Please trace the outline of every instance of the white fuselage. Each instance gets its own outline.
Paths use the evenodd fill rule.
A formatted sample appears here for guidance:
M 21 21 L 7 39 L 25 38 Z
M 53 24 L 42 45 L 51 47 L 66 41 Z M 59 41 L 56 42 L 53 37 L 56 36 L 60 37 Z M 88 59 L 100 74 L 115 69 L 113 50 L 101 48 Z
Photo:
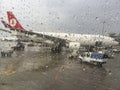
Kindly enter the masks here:
M 112 38 L 107 36 L 99 35 L 85 34 L 81 34 L 67 33 L 60 33 L 46 32 L 38 32 L 44 35 L 48 35 L 54 37 L 64 39 L 70 42 L 79 42 L 81 46 L 82 45 L 90 45 L 94 46 L 97 41 L 100 42 L 98 41 L 102 42 L 102 45 L 107 46 L 117 45 L 119 43 Z

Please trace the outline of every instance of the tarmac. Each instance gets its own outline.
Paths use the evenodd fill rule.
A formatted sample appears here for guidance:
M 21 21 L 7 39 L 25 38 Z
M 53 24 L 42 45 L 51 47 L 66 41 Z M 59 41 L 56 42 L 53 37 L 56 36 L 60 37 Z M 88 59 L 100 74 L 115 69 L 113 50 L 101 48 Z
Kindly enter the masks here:
M 40 48 L 39 50 L 34 47 L 30 47 L 26 50 L 24 51 L 14 52 L 12 56 L 10 57 L 0 57 L 0 90 L 120 90 L 120 84 L 119 86 L 120 78 L 120 58 L 119 60 L 120 52 L 119 54 L 115 54 L 115 58 L 111 59 L 109 59 L 107 63 L 102 66 L 104 67 L 98 67 L 94 65 L 85 63 L 81 64 L 79 60 L 80 59 L 68 59 L 67 57 L 67 53 L 65 52 L 58 54 L 51 53 L 50 51 L 43 48 Z

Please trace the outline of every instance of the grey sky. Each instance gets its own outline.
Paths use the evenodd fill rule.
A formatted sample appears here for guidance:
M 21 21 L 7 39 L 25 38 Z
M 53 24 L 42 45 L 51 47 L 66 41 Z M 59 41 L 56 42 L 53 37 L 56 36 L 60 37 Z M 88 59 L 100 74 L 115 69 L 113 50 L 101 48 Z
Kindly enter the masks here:
M 116 32 L 120 33 L 120 0 L 0 0 L 0 18 L 3 17 L 6 22 L 7 20 L 6 10 L 7 11 L 12 11 L 23 26 L 25 28 L 29 30 L 44 31 L 66 32 L 79 33 L 93 33 L 95 34 L 108 32 Z M 0 23 L 0 27 L 3 28 L 5 27 Z M 102 23 L 105 22 L 104 24 Z M 104 31 L 103 29 L 104 26 Z

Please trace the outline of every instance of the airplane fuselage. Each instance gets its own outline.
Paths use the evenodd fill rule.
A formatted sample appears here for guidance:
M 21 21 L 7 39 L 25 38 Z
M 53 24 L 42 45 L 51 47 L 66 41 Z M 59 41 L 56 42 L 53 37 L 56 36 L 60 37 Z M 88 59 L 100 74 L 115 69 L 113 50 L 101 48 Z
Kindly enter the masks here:
M 84 46 L 85 45 L 89 45 L 93 46 L 97 43 L 95 42 L 102 42 L 102 45 L 107 46 L 117 45 L 119 43 L 117 42 L 112 38 L 107 36 L 99 35 L 85 34 L 81 34 L 67 33 L 60 33 L 46 32 L 38 32 L 44 35 L 49 35 L 50 36 L 59 38 L 64 39 L 70 42 L 79 42 L 81 46 L 82 44 Z

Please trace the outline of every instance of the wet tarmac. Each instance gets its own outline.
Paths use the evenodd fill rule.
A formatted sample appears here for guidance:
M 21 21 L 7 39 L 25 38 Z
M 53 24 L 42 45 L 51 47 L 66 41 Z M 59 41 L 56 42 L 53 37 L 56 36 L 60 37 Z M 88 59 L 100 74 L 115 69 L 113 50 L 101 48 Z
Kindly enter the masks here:
M 50 50 L 42 49 L 43 48 L 39 49 L 39 50 L 33 47 L 31 48 L 26 49 L 28 50 L 13 53 L 12 57 L 0 57 L 0 90 L 120 90 L 120 84 L 119 86 L 120 78 L 120 62 L 119 58 L 120 54 L 115 54 L 115 58 L 113 59 L 108 60 L 108 62 L 101 68 L 94 65 L 84 63 L 82 64 L 76 59 L 68 59 L 67 56 L 66 52 L 62 52 L 61 54 L 54 54 L 49 51 Z

